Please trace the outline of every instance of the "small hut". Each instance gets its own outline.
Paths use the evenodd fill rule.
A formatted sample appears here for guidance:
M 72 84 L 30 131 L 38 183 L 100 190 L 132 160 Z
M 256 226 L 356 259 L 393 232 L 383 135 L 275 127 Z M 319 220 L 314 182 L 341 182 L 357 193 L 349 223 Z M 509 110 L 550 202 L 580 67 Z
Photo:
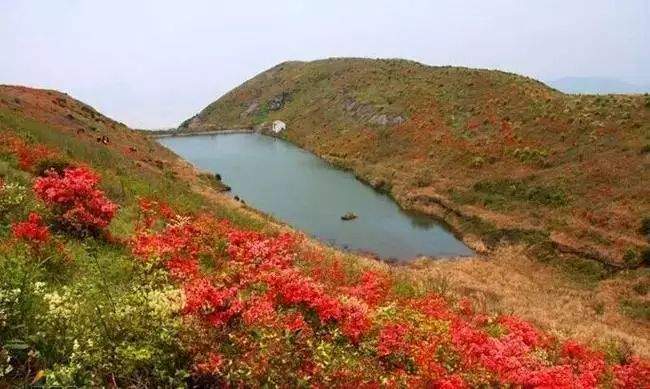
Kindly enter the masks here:
M 286 124 L 282 121 L 278 120 L 274 120 L 272 123 L 271 130 L 275 133 L 277 134 L 286 129 Z

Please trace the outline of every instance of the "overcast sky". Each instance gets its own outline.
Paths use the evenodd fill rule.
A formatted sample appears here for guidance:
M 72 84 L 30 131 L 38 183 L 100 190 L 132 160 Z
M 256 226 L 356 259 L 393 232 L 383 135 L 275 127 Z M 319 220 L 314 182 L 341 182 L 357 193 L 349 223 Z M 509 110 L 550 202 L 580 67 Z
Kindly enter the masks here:
M 0 83 L 17 84 L 61 90 L 95 107 L 104 113 L 133 127 L 159 128 L 176 125 L 240 83 L 279 62 L 287 60 L 307 60 L 336 56 L 391 57 L 407 58 L 434 65 L 459 65 L 506 70 L 546 80 L 570 76 L 594 76 L 615 78 L 629 82 L 650 84 L 650 0 L 525 1 L 521 0 L 431 1 L 273 0 L 260 1 L 66 0 L 0 0 Z

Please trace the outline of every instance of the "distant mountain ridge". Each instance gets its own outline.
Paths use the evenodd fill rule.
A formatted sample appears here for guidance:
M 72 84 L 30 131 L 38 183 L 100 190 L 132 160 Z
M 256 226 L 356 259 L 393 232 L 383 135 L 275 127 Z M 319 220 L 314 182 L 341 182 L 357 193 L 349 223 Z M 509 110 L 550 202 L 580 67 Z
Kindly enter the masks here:
M 565 93 L 580 94 L 627 94 L 650 93 L 650 85 L 642 85 L 630 83 L 613 78 L 595 77 L 564 77 L 546 82 L 548 85 Z

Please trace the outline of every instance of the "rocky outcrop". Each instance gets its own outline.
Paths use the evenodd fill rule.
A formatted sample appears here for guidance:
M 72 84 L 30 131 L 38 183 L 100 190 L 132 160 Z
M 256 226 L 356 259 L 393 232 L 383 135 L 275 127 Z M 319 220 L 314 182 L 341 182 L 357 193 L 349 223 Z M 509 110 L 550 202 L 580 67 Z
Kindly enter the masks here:
M 405 118 L 401 115 L 391 115 L 384 113 L 379 113 L 376 108 L 369 104 L 359 103 L 355 100 L 351 98 L 348 98 L 343 101 L 342 106 L 345 112 L 361 120 L 371 124 L 386 126 L 398 125 L 404 122 Z
M 402 123 L 406 120 L 400 115 L 395 116 L 391 116 L 384 114 L 377 115 L 373 115 L 369 120 L 370 123 L 375 124 L 386 126 L 387 125 L 397 125 Z
M 248 108 L 239 116 L 242 117 L 246 117 L 256 113 L 259 107 L 259 102 L 255 101 L 248 106 Z
M 184 121 L 179 127 L 179 129 L 186 129 L 190 131 L 199 129 L 201 126 L 201 120 L 198 114 Z
M 290 93 L 288 92 L 283 92 L 279 94 L 270 99 L 267 103 L 267 108 L 268 106 L 269 111 L 276 111 L 282 109 L 286 103 L 287 102 L 289 101 L 290 97 Z

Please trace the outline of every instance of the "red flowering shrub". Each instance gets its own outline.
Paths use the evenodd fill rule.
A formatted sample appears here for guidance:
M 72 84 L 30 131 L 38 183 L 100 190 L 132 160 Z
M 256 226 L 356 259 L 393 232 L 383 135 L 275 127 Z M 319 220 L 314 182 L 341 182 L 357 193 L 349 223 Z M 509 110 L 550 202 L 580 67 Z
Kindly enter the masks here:
M 387 272 L 363 271 L 359 277 L 347 274 L 342 261 L 325 259 L 312 252 L 303 257 L 296 247 L 297 238 L 290 234 L 273 236 L 242 230 L 204 215 L 195 218 L 180 216 L 151 202 L 144 202 L 143 222 L 132 242 L 133 253 L 144 260 L 157 261 L 183 286 L 185 298 L 183 312 L 190 325 L 197 325 L 203 336 L 191 345 L 195 358 L 195 372 L 204 379 L 212 377 L 213 383 L 237 386 L 254 386 L 265 383 L 290 386 L 300 384 L 314 386 L 382 386 L 452 388 L 503 386 L 593 388 L 611 381 L 618 387 L 647 387 L 650 382 L 648 363 L 637 358 L 624 365 L 608 365 L 603 355 L 575 342 L 560 343 L 514 315 L 491 317 L 474 311 L 470 300 L 462 299 L 453 307 L 441 296 L 431 294 L 414 298 L 400 298 L 391 295 L 391 280 Z
M 634 356 L 628 364 L 614 366 L 615 386 L 622 388 L 642 388 L 650 386 L 650 362 L 642 360 L 638 357 Z
M 368 315 L 368 308 L 362 305 L 349 304 L 345 308 L 344 314 L 340 324 L 342 333 L 354 344 L 358 344 L 362 337 L 368 333 L 372 327 L 372 323 L 370 318 Z
M 409 350 L 409 345 L 406 341 L 406 336 L 408 335 L 409 331 L 408 327 L 402 324 L 390 324 L 381 329 L 378 340 L 377 351 L 379 356 L 382 357 L 388 356 L 392 354 L 406 354 Z
M 343 289 L 349 294 L 359 298 L 371 306 L 375 306 L 385 299 L 390 289 L 390 281 L 386 275 L 373 271 L 365 271 L 362 275 L 359 284 Z
M 459 311 L 465 315 L 471 315 L 474 311 L 472 302 L 468 299 L 464 298 L 459 301 L 458 305 L 459 307 Z
M 56 151 L 48 147 L 41 144 L 32 144 L 17 136 L 7 133 L 0 135 L 0 151 L 4 151 L 15 155 L 18 160 L 18 165 L 20 169 L 33 172 L 36 167 L 41 161 L 55 157 L 59 154 Z
M 14 154 L 18 160 L 18 165 L 20 169 L 28 171 L 33 171 L 39 162 L 57 156 L 57 152 L 41 144 L 30 144 L 21 138 L 10 134 L 6 133 L 0 136 L 0 150 Z
M 38 197 L 51 207 L 63 227 L 81 234 L 96 233 L 107 226 L 116 213 L 118 206 L 105 197 L 104 192 L 96 188 L 99 181 L 99 176 L 88 168 L 84 167 L 66 168 L 64 173 L 60 174 L 54 171 L 48 171 L 46 176 L 37 178 L 34 184 L 34 191 Z
M 40 247 L 48 241 L 50 237 L 49 229 L 43 222 L 42 217 L 38 214 L 32 212 L 29 215 L 27 221 L 19 222 L 11 226 L 13 236 L 18 239 L 26 240 L 31 245 L 35 247 Z
M 296 312 L 286 316 L 284 322 L 285 328 L 289 331 L 293 332 L 300 331 L 304 331 L 308 329 L 308 324 L 306 323 L 302 314 L 298 312 Z
M 217 353 L 210 353 L 204 360 L 196 364 L 196 369 L 200 374 L 213 375 L 218 373 L 220 368 L 223 363 L 223 359 L 221 355 Z

